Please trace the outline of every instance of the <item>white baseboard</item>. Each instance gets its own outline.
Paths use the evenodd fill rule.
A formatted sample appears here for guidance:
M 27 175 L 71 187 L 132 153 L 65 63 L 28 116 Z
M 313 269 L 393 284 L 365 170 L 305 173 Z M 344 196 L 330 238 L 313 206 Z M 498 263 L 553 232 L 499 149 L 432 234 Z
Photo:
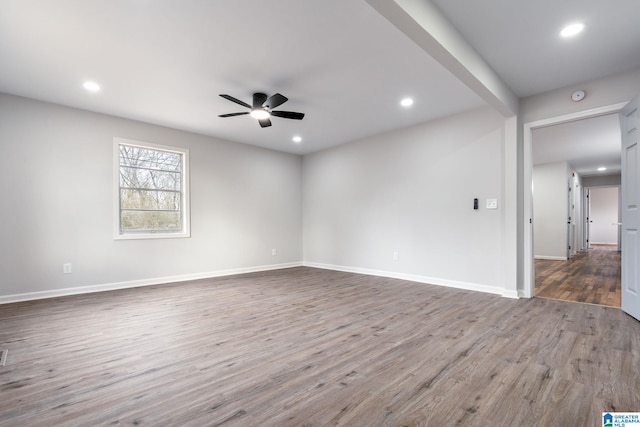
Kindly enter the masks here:
M 227 276 L 305 266 L 316 268 L 399 279 L 428 284 L 500 295 L 507 298 L 519 298 L 518 291 L 505 289 L 493 286 L 435 278 L 409 274 L 378 270 L 310 262 L 294 262 L 289 263 L 223 270 L 208 272 L 163 277 L 78 287 L 0 296 L 0 304 L 4 304 L 82 294 L 110 291 L 114 290 L 156 285 Z
M 502 297 L 514 299 L 518 299 L 523 298 L 522 292 L 518 290 L 511 290 L 503 289 L 502 293 Z
M 534 255 L 534 259 L 549 260 L 567 261 L 569 259 L 566 257 L 549 256 L 539 255 Z
M 468 290 L 500 295 L 509 298 L 518 298 L 518 291 L 512 291 L 493 286 L 435 278 L 394 272 L 368 269 L 354 267 L 326 264 L 311 262 L 303 262 L 303 266 L 339 271 L 369 275 L 392 278 L 427 284 L 435 285 L 459 289 Z
M 275 270 L 303 266 L 302 262 L 278 264 L 216 271 L 173 276 L 155 278 L 103 284 L 52 290 L 0 296 L 0 304 L 4 304 L 25 301 L 44 299 L 65 296 L 108 291 L 122 289 L 157 285 L 226 276 L 249 273 Z

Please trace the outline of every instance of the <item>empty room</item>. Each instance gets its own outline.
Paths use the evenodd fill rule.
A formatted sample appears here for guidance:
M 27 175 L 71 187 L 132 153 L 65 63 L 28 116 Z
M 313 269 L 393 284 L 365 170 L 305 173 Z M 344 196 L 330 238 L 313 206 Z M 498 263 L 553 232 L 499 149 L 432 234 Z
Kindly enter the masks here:
M 0 426 L 434 426 L 598 426 L 640 412 L 640 300 L 639 177 L 640 5 L 636 0 L 586 0 L 523 2 L 451 0 L 258 1 L 138 0 L 0 0 L 0 188 L 2 196 L 0 254 Z M 620 260 L 619 304 L 607 305 L 543 298 L 537 285 L 539 234 L 557 226 L 566 242 L 582 241 L 579 234 L 568 235 L 567 218 L 546 222 L 539 212 L 537 137 L 551 128 L 604 117 L 615 118 L 619 196 L 618 248 Z M 570 185 L 572 174 L 600 167 L 598 158 L 585 155 L 557 160 L 560 186 Z M 587 172 L 579 185 L 594 185 L 595 173 Z M 594 283 L 577 281 L 578 291 L 585 295 Z M 565 191 L 560 202 L 564 213 L 571 211 Z M 556 293 L 567 284 L 560 280 L 547 288 Z M 571 257 L 566 246 L 555 258 Z

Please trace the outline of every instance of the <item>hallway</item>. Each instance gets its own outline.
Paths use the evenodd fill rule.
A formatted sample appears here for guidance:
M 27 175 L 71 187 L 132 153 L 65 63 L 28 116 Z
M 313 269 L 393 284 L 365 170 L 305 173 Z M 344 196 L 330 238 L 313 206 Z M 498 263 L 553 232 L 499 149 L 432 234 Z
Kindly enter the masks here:
M 621 253 L 613 246 L 600 245 L 590 249 L 581 251 L 574 257 L 566 261 L 562 261 L 538 259 L 535 260 L 535 297 L 616 307 L 621 307 Z

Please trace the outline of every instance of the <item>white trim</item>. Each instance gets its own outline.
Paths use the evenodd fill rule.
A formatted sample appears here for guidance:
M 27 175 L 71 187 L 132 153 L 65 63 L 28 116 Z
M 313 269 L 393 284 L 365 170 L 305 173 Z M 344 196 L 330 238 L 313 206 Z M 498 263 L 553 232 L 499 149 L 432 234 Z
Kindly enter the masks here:
M 502 293 L 502 297 L 507 298 L 513 299 L 517 299 L 522 298 L 522 297 L 521 293 L 517 290 L 509 290 L 505 289 Z
M 520 298 L 524 295 L 517 291 L 508 290 L 493 286 L 428 277 L 380 270 L 376 270 L 311 262 L 294 262 L 288 263 L 259 266 L 190 274 L 103 284 L 61 289 L 0 296 L 0 305 L 18 302 L 29 301 L 67 296 L 110 291 L 122 289 L 150 286 L 227 276 L 241 274 L 276 270 L 303 266 L 322 269 L 391 278 L 458 289 L 474 291 L 499 295 L 506 298 Z
M 538 255 L 534 255 L 534 259 L 547 260 L 566 261 L 569 259 L 566 257 L 550 256 Z
M 190 201 L 189 166 L 189 150 L 186 148 L 156 144 L 148 142 L 140 141 L 119 137 L 113 137 L 113 157 L 114 174 L 113 203 L 114 207 L 113 226 L 114 240 L 164 239 L 179 238 L 190 238 Z M 183 227 L 182 231 L 178 232 L 132 233 L 120 233 L 120 158 L 119 147 L 121 144 L 143 148 L 156 149 L 154 150 L 173 152 L 182 155 L 182 200 Z
M 455 281 L 416 275 L 388 271 L 367 269 L 355 267 L 309 262 L 303 262 L 304 266 L 323 269 L 353 273 L 398 279 L 421 283 L 460 289 L 500 295 L 509 298 L 517 298 L 517 291 L 509 291 L 499 287 L 466 282 Z
M 534 294 L 534 286 L 535 280 L 534 276 L 533 253 L 533 234 L 532 229 L 533 225 L 529 220 L 533 218 L 532 181 L 533 164 L 532 145 L 532 131 L 537 128 L 579 120 L 619 112 L 628 102 L 615 104 L 586 110 L 529 122 L 523 125 L 523 165 L 524 169 L 523 174 L 523 197 L 524 207 L 523 212 L 524 216 L 523 221 L 524 226 L 523 275 L 523 288 L 520 296 L 527 298 L 531 298 Z
M 4 304 L 17 302 L 43 299 L 74 295 L 101 292 L 138 287 L 151 286 L 179 282 L 250 273 L 268 271 L 302 266 L 302 262 L 288 263 L 249 267 L 190 274 L 129 281 L 86 286 L 28 293 L 0 296 L 0 304 Z

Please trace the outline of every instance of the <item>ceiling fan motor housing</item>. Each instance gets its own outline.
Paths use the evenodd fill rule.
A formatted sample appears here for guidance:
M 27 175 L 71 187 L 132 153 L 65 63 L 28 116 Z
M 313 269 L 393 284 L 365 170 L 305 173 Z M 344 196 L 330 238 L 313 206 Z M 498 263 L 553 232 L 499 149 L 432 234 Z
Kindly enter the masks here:
M 261 127 L 267 127 L 271 126 L 270 116 L 285 118 L 290 119 L 300 120 L 304 117 L 304 113 L 285 111 L 274 111 L 273 109 L 284 103 L 289 99 L 278 93 L 268 97 L 265 93 L 259 92 L 253 93 L 252 106 L 230 95 L 222 94 L 220 96 L 226 99 L 249 109 L 249 112 L 243 112 L 223 114 L 218 116 L 223 118 L 249 114 L 258 120 Z

